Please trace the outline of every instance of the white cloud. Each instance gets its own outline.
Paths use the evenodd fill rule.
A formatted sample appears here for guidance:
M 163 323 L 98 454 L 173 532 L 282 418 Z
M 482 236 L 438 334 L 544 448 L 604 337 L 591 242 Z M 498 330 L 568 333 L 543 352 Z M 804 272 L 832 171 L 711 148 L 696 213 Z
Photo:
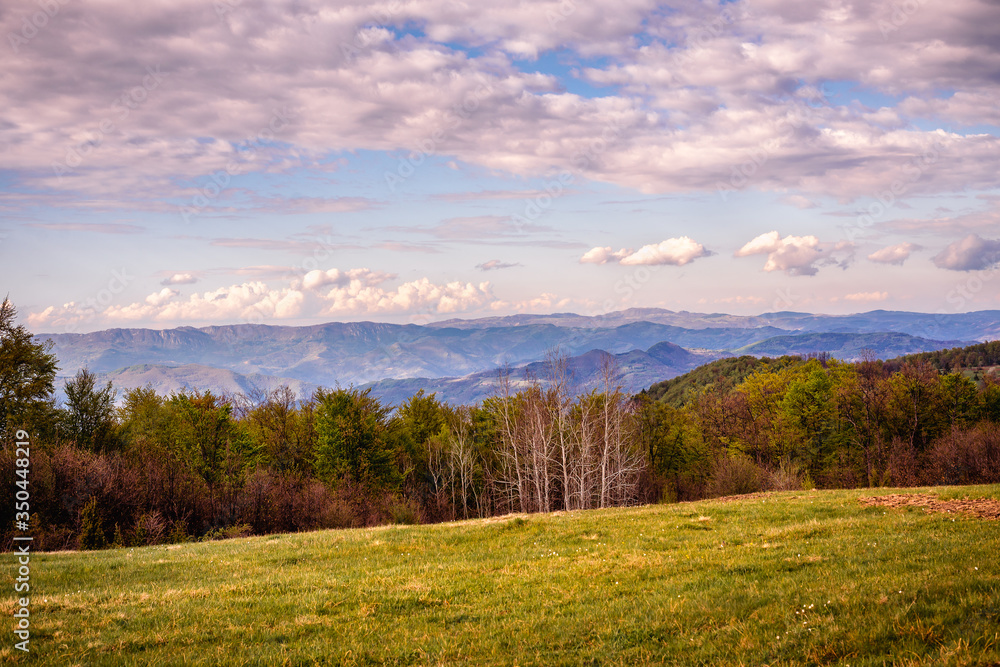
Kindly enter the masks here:
M 844 300 L 858 302 L 876 302 L 888 300 L 888 293 L 883 291 L 884 292 L 875 292 L 855 293 L 843 296 Z
M 323 287 L 333 285 L 340 287 L 348 285 L 354 282 L 367 285 L 378 285 L 397 276 L 383 272 L 372 271 L 366 268 L 343 271 L 336 268 L 325 271 L 319 270 L 311 270 L 303 276 L 301 283 L 302 288 L 309 290 L 318 290 Z
M 314 271 L 284 287 L 272 287 L 262 281 L 253 281 L 192 294 L 185 299 L 175 290 L 167 288 L 151 294 L 142 301 L 124 305 L 112 305 L 102 309 L 72 302 L 59 307 L 51 306 L 28 316 L 31 326 L 73 326 L 84 322 L 109 326 L 126 322 L 208 322 L 241 321 L 255 323 L 306 316 L 348 316 L 386 314 L 443 314 L 490 307 L 496 300 L 489 282 L 474 283 L 452 282 L 437 285 L 426 278 L 405 282 L 394 288 L 382 287 L 384 283 L 393 278 L 390 274 L 363 269 Z
M 617 251 L 613 251 L 612 247 L 608 246 L 604 247 L 595 247 L 585 253 L 579 260 L 580 263 L 590 263 L 602 265 L 612 261 L 619 262 L 624 258 L 632 254 L 632 249 L 621 249 Z
M 522 266 L 520 263 L 511 263 L 503 262 L 497 258 L 477 265 L 476 268 L 485 271 L 498 270 Z
M 744 257 L 761 254 L 767 255 L 767 260 L 763 268 L 765 272 L 782 271 L 790 275 L 816 275 L 819 266 L 830 265 L 838 265 L 845 269 L 853 259 L 853 245 L 845 242 L 834 244 L 820 242 L 816 236 L 798 236 L 790 235 L 783 237 L 775 230 L 754 238 L 733 254 L 737 257 Z
M 689 237 L 685 236 L 677 238 L 670 238 L 656 244 L 648 244 L 635 251 L 631 249 L 621 249 L 614 252 L 611 246 L 593 248 L 585 253 L 580 259 L 580 263 L 605 264 L 609 262 L 617 262 L 623 265 L 671 265 L 682 266 L 698 258 L 709 256 L 713 254 L 700 244 Z
M 198 282 L 198 278 L 191 273 L 175 273 L 163 280 L 160 284 L 165 286 L 174 285 L 193 284 Z
M 977 234 L 970 234 L 964 238 L 949 245 L 933 258 L 933 262 L 940 268 L 957 271 L 969 271 L 987 269 L 1000 262 L 1000 240 L 985 239 Z
M 95 208 L 143 207 L 169 211 L 169 199 L 197 197 L 235 159 L 239 173 L 342 169 L 327 159 L 331 153 L 362 150 L 409 152 L 422 145 L 433 154 L 522 175 L 540 175 L 557 168 L 648 192 L 713 190 L 750 165 L 749 186 L 851 197 L 870 195 L 903 176 L 906 165 L 943 141 L 949 146 L 920 180 L 924 193 L 994 186 L 1000 157 L 1000 138 L 920 130 L 910 119 L 932 117 L 971 125 L 996 123 L 1000 48 L 990 27 L 998 23 L 998 5 L 988 0 L 925 3 L 887 38 L 879 23 L 893 20 L 891 4 L 821 0 L 804 9 L 798 0 L 725 3 L 679 0 L 666 12 L 651 0 L 623 0 L 613 6 L 552 0 L 464 3 L 430 0 L 337 3 L 335 10 L 308 2 L 234 6 L 219 19 L 209 2 L 179 0 L 171 3 L 68 3 L 33 41 L 5 55 L 0 101 L 6 113 L 0 132 L 5 167 L 51 202 Z M 605 66 L 583 69 L 589 81 L 609 86 L 601 97 L 587 98 L 566 92 L 559 77 L 536 71 L 525 61 L 553 48 L 583 59 L 603 55 Z M 898 108 L 875 109 L 823 97 L 819 87 L 826 81 L 855 81 L 860 88 L 907 98 Z M 281 203 L 301 212 L 362 210 L 378 204 L 374 199 L 302 199 Z M 22 19 L 39 11 L 32 0 L 11 0 L 0 17 L 0 35 L 20 34 Z M 236 144 L 271 131 L 277 141 L 251 142 L 256 150 L 237 155 Z M 121 59 L 122 35 L 129 35 L 143 50 Z M 423 35 L 397 36 L 406 25 L 420 25 Z M 57 177 L 52 162 L 80 163 Z M 469 101 L 472 110 L 458 117 L 453 111 Z M 124 92 L 143 99 L 117 104 Z M 160 73 L 154 86 L 146 65 Z M 229 202 L 225 191 L 211 205 Z M 595 137 L 609 137 L 595 150 Z M 106 119 L 114 131 L 100 130 Z
M 911 253 L 921 249 L 921 246 L 908 242 L 887 246 L 867 256 L 869 260 L 878 263 L 896 265 L 901 265 L 910 257 Z
M 151 306 L 158 307 L 168 302 L 181 293 L 168 287 L 164 287 L 163 289 L 146 297 L 145 302 Z
M 644 246 L 634 253 L 621 258 L 621 265 L 673 265 L 682 266 L 694 260 L 712 254 L 688 236 L 683 237 L 666 239 L 658 244 L 652 244 Z

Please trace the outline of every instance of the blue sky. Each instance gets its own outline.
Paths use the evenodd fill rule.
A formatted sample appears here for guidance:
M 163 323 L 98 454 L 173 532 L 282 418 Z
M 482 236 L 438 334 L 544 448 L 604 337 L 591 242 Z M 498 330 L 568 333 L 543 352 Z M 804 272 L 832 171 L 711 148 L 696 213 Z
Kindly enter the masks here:
M 890 3 L 702 2 L 494 2 L 463 6 L 441 0 L 373 3 L 261 2 L 138 4 L 77 2 L 62 5 L 34 32 L 23 28 L 39 5 L 17 0 L 0 12 L 6 50 L 0 82 L 0 277 L 31 330 L 45 332 L 257 322 L 300 324 L 337 320 L 413 322 L 529 312 L 599 313 L 636 306 L 749 315 L 777 310 L 841 313 L 881 308 L 945 313 L 999 307 L 995 261 L 1000 251 L 998 156 L 1000 41 L 993 34 L 1000 8 L 985 0 L 917 4 L 906 14 Z

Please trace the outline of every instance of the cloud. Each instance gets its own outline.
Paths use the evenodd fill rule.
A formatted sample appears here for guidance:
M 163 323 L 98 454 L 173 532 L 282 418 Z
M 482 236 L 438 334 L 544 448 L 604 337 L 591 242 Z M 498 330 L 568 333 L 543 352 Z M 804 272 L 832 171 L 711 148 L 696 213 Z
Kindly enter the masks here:
M 846 295 L 842 298 L 847 301 L 862 302 L 878 302 L 887 300 L 889 296 L 887 292 L 867 292 L 863 293 L 857 293 Z
M 870 261 L 878 263 L 896 265 L 902 265 L 910 256 L 912 252 L 922 249 L 919 245 L 907 242 L 889 246 L 881 249 L 867 256 Z
M 522 266 L 520 263 L 505 263 L 498 259 L 495 259 L 476 265 L 476 268 L 485 271 L 498 270 Z
M 455 203 L 470 202 L 485 200 L 497 200 L 520 199 L 528 200 L 551 195 L 544 190 L 489 190 L 485 191 L 463 192 L 433 194 L 430 198 L 435 201 L 443 201 Z M 568 194 L 564 190 L 563 195 Z
M 166 287 L 159 292 L 153 293 L 146 297 L 145 303 L 151 306 L 156 307 L 162 306 L 180 294 L 178 291 Z
M 767 260 L 763 268 L 766 272 L 783 271 L 789 275 L 815 275 L 818 271 L 818 267 L 828 265 L 838 265 L 845 269 L 853 260 L 853 245 L 846 242 L 836 243 L 821 243 L 817 237 L 788 235 L 783 238 L 776 230 L 755 237 L 734 253 L 734 257 L 744 257 L 761 254 L 767 255 Z
M 162 281 L 161 284 L 166 286 L 173 285 L 193 284 L 199 281 L 197 277 L 191 273 L 175 273 Z
M 301 287 L 307 290 L 318 290 L 323 287 L 333 285 L 339 287 L 348 285 L 353 282 L 362 283 L 369 286 L 381 284 L 396 277 L 395 275 L 383 272 L 372 271 L 366 268 L 342 271 L 336 268 L 325 271 L 319 270 L 312 270 L 305 274 L 301 281 Z
M 237 187 L 214 182 L 254 174 L 326 173 L 343 167 L 333 156 L 380 150 L 422 163 L 429 155 L 520 176 L 541 176 L 565 169 L 586 178 L 655 193 L 715 190 L 719 184 L 838 197 L 871 196 L 905 175 L 909 163 L 946 144 L 920 178 L 922 193 L 993 187 L 1000 162 L 1000 137 L 922 129 L 921 119 L 936 118 L 934 128 L 998 123 L 1000 46 L 994 35 L 1000 6 L 989 0 L 924 3 L 898 27 L 892 3 L 767 1 L 762 12 L 755 3 L 679 0 L 666 12 L 653 0 L 621 0 L 610 13 L 605 4 L 555 0 L 458 3 L 430 0 L 337 3 L 336 11 L 311 3 L 227 4 L 222 16 L 202 0 L 124 6 L 121 2 L 65 3 L 36 39 L 5 53 L 0 103 L 5 110 L 0 136 L 5 168 L 33 199 L 17 199 L 16 206 L 130 207 L 162 210 L 220 188 L 208 206 L 231 206 Z M 605 88 L 593 99 L 566 91 L 566 82 L 532 59 L 556 50 L 570 58 L 586 81 Z M 302 199 L 277 202 L 295 212 L 358 210 L 379 204 L 374 199 Z M 39 6 L 32 0 L 10 0 L 0 15 L 0 35 L 18 35 Z M 819 88 L 827 81 L 852 81 L 862 94 L 826 98 Z M 865 92 L 904 100 L 869 109 Z M 121 51 L 136 43 L 142 50 L 122 59 Z M 456 114 L 471 99 L 472 112 Z
M 83 232 L 107 234 L 133 234 L 142 233 L 146 231 L 143 227 L 135 225 L 111 223 L 30 223 L 25 226 L 53 231 Z
M 818 205 L 812 200 L 806 197 L 799 195 L 788 195 L 781 199 L 782 202 L 800 209 L 809 209 L 816 208 Z
M 277 197 L 253 197 L 253 210 L 285 214 L 296 213 L 302 214 L 313 213 L 340 212 L 351 212 L 368 210 L 378 207 L 379 203 L 371 199 L 360 197 L 336 197 L 332 198 L 316 197 L 293 197 L 289 198 Z
M 970 234 L 964 238 L 949 245 L 932 259 L 935 265 L 943 269 L 958 271 L 969 271 L 986 269 L 992 267 L 1000 261 L 1000 240 L 985 239 L 977 234 Z
M 709 256 L 713 254 L 688 236 L 676 238 L 670 238 L 656 244 L 649 244 L 642 247 L 637 251 L 624 248 L 614 252 L 611 246 L 601 247 L 595 247 L 585 253 L 580 259 L 579 263 L 605 264 L 609 262 L 617 262 L 623 265 L 671 265 L 682 266 L 698 258 Z
M 516 222 L 509 216 L 493 215 L 458 217 L 446 219 L 436 226 L 428 228 L 393 228 L 393 230 L 426 233 L 443 240 L 468 241 L 479 241 L 485 239 L 496 239 L 525 237 L 530 233 L 546 231 L 551 231 L 551 228 L 532 224 L 527 225 Z
M 390 274 L 365 268 L 343 270 L 312 271 L 284 286 L 276 287 L 261 281 L 247 282 L 192 294 L 185 298 L 177 291 L 166 287 L 138 302 L 122 305 L 113 304 L 100 310 L 91 305 L 70 302 L 59 306 L 51 306 L 29 315 L 28 320 L 32 326 L 63 326 L 68 328 L 84 322 L 108 326 L 129 322 L 151 322 L 160 323 L 240 321 L 254 323 L 308 316 L 334 317 L 395 314 L 443 314 L 490 308 L 497 300 L 489 282 L 472 283 L 455 281 L 437 285 L 426 278 L 404 282 L 393 288 L 383 286 L 395 277 Z
M 605 247 L 595 247 L 585 253 L 579 260 L 580 263 L 590 263 L 602 265 L 612 261 L 619 262 L 624 258 L 632 254 L 632 249 L 622 249 L 614 252 L 611 246 Z
M 685 236 L 678 238 L 671 238 L 656 244 L 645 245 L 637 251 L 621 258 L 620 263 L 624 265 L 671 265 L 682 266 L 698 258 L 708 256 L 712 253 L 689 237 Z

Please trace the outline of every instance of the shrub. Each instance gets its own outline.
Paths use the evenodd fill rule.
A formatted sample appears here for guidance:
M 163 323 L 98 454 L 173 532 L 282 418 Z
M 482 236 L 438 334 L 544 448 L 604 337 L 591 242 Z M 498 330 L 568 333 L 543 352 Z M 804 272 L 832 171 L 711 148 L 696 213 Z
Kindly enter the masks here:
M 166 523 L 159 511 L 153 511 L 139 516 L 135 524 L 132 541 L 134 546 L 145 546 L 160 543 L 162 537 L 166 528 Z
M 948 434 L 934 442 L 928 454 L 929 464 L 927 474 L 929 483 L 953 485 L 1000 482 L 1000 425 L 986 422 L 968 430 L 955 428 Z
M 723 455 L 715 460 L 707 488 L 707 497 L 714 497 L 746 494 L 762 491 L 767 488 L 769 480 L 769 474 L 748 458 L 741 455 Z
M 419 512 L 412 501 L 408 502 L 401 499 L 393 498 L 387 504 L 387 512 L 392 523 L 399 525 L 415 525 L 420 523 Z
M 777 470 L 768 473 L 765 483 L 766 488 L 777 491 L 782 491 L 811 489 L 815 487 L 808 473 L 801 464 L 787 460 L 782 460 Z
M 97 499 L 93 496 L 82 509 L 80 518 L 81 524 L 79 541 L 81 550 L 94 550 L 106 548 L 107 544 Z
M 205 534 L 202 539 L 204 541 L 211 541 L 247 537 L 253 534 L 252 527 L 248 524 L 236 524 L 236 525 L 221 527 L 214 529 Z

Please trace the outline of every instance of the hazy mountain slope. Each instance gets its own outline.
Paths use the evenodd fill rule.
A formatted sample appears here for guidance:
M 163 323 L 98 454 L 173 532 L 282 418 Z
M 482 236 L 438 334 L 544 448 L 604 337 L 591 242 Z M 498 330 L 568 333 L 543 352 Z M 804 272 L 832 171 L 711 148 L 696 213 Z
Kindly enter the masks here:
M 889 331 L 904 333 L 933 340 L 960 340 L 983 341 L 1000 339 L 1000 311 L 981 311 L 968 313 L 936 314 L 880 310 L 848 315 L 821 315 L 791 312 L 775 312 L 752 316 L 741 316 L 718 313 L 708 314 L 646 308 L 625 310 L 597 316 L 585 316 L 565 313 L 549 315 L 520 315 L 467 320 L 455 319 L 428 325 L 433 327 L 470 328 L 483 328 L 503 326 L 524 326 L 544 323 L 567 327 L 593 328 L 598 327 L 612 328 L 635 322 L 647 322 L 689 329 L 720 328 L 751 328 L 770 327 L 801 332 L 832 332 L 875 333 Z
M 779 336 L 743 347 L 735 351 L 738 354 L 761 356 L 802 355 L 825 352 L 838 359 L 852 361 L 860 358 L 868 351 L 872 352 L 876 358 L 886 359 L 907 354 L 945 349 L 953 347 L 969 345 L 971 342 L 953 341 L 934 341 L 894 332 L 882 333 L 815 333 L 784 336 Z
M 119 372 L 116 384 L 133 387 L 149 382 L 165 391 L 191 387 L 230 391 L 257 384 L 293 383 L 304 387 L 378 383 L 379 390 L 397 395 L 406 387 L 420 388 L 436 377 L 457 400 L 482 395 L 484 378 L 475 374 L 493 375 L 499 365 L 530 366 L 555 348 L 572 357 L 580 379 L 592 377 L 596 351 L 618 355 L 629 390 L 636 390 L 688 370 L 688 349 L 709 352 L 708 359 L 735 353 L 772 356 L 826 352 L 843 359 L 855 359 L 867 348 L 884 358 L 963 345 L 1000 329 L 1000 310 L 947 316 L 879 311 L 847 316 L 771 313 L 756 317 L 675 312 L 655 309 L 634 309 L 597 317 L 564 314 L 449 321 L 426 326 L 363 322 L 304 326 L 234 325 L 163 330 L 115 329 L 84 334 L 39 334 L 39 339 L 51 338 L 62 376 L 71 376 L 84 365 L 97 373 Z M 919 337 L 907 331 L 965 332 L 960 337 Z M 674 345 L 655 352 L 653 348 L 664 341 Z M 676 356 L 665 362 L 657 353 Z M 156 366 L 142 371 L 132 367 L 145 365 Z M 207 368 L 230 372 L 215 375 Z M 839 331 L 814 331 L 821 327 Z
M 97 374 L 100 384 L 111 381 L 122 398 L 123 391 L 149 385 L 159 394 L 166 395 L 184 390 L 210 391 L 217 395 L 226 394 L 249 393 L 255 390 L 269 391 L 285 384 L 291 388 L 301 397 L 310 396 L 318 385 L 297 380 L 257 374 L 243 375 L 230 370 L 195 364 L 188 364 L 176 367 L 150 364 L 143 364 Z M 67 376 L 61 376 L 57 378 L 57 400 L 65 400 L 64 387 Z
M 142 363 L 175 366 L 194 364 L 226 369 L 245 375 L 254 373 L 298 379 L 310 383 L 328 385 L 372 382 L 383 378 L 452 377 L 489 370 L 506 363 L 518 365 L 541 359 L 550 350 L 557 347 L 572 356 L 597 348 L 616 353 L 646 348 L 666 340 L 685 347 L 724 350 L 757 342 L 784 331 L 772 328 L 691 330 L 658 324 L 638 322 L 612 328 L 567 328 L 544 324 L 499 328 L 463 329 L 368 323 L 333 323 L 308 327 L 278 327 L 263 325 L 237 325 L 196 329 L 188 327 L 169 330 L 119 329 L 83 334 L 39 335 L 53 340 L 62 375 L 70 375 L 85 365 L 95 372 L 108 372 Z
M 579 393 L 600 387 L 603 380 L 603 369 L 606 361 L 611 360 L 617 368 L 616 379 L 628 394 L 634 393 L 655 382 L 677 376 L 717 358 L 719 353 L 695 354 L 671 343 L 661 342 L 644 351 L 634 350 L 614 355 L 602 350 L 593 350 L 567 359 L 567 369 L 572 393 Z M 373 394 L 390 403 L 399 403 L 421 389 L 428 393 L 436 393 L 439 399 L 454 403 L 473 403 L 482 400 L 494 392 L 498 379 L 498 371 L 494 369 L 458 378 L 388 379 L 366 385 L 372 389 Z M 510 377 L 514 389 L 525 387 L 534 379 L 545 382 L 550 374 L 547 362 L 541 361 L 510 369 Z

